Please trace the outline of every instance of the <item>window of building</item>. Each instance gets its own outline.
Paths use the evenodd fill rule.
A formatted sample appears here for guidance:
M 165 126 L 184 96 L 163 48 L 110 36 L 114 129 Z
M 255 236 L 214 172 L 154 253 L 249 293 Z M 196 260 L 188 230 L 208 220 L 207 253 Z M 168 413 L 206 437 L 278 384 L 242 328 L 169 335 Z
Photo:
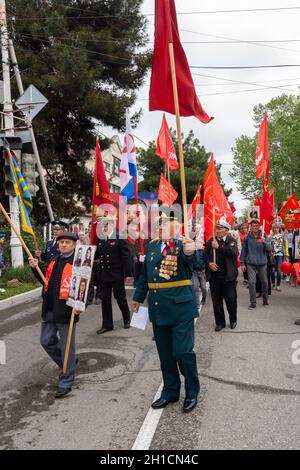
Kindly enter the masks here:
M 106 171 L 109 172 L 111 171 L 111 167 L 109 163 L 104 161 L 104 166 Z
M 110 188 L 111 192 L 116 193 L 120 193 L 120 187 L 116 185 L 112 184 L 111 183 Z
M 113 174 L 115 175 L 119 175 L 120 167 L 120 161 L 117 157 L 113 157 Z

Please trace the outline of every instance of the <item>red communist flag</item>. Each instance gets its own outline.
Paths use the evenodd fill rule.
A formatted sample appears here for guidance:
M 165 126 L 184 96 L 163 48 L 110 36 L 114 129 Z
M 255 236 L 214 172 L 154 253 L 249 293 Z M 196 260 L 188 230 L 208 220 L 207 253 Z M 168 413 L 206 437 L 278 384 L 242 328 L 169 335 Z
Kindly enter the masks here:
M 267 181 L 269 178 L 269 163 L 268 140 L 268 117 L 266 113 L 264 119 L 260 127 L 258 138 L 256 153 L 256 176 L 259 180 L 264 176 Z
M 97 212 L 97 208 L 102 204 L 110 204 L 111 200 L 108 182 L 107 181 L 103 162 L 99 142 L 97 137 L 96 143 L 95 156 L 94 179 L 93 189 L 92 206 L 92 227 L 90 235 L 90 243 L 95 246 L 97 239 L 96 231 L 97 225 L 96 216 Z
M 162 201 L 163 204 L 170 206 L 174 203 L 177 198 L 178 194 L 176 191 L 164 176 L 162 173 L 161 175 L 158 193 L 158 200 Z
M 196 93 L 195 88 L 187 59 L 180 40 L 178 28 L 175 4 L 174 0 L 155 0 L 155 38 L 149 101 L 149 111 L 160 110 L 175 114 L 175 109 L 172 80 L 169 50 L 169 44 L 173 44 L 179 105 L 179 111 L 181 116 L 194 116 L 204 123 L 210 122 L 212 118 L 208 116 L 202 107 Z
M 206 241 L 210 239 L 213 235 L 213 208 L 215 208 L 215 217 L 216 223 L 221 217 L 225 218 L 228 223 L 232 225 L 234 223 L 235 219 L 233 215 L 229 204 L 224 193 L 217 176 L 214 163 L 214 157 L 212 153 L 210 162 L 204 179 L 204 183 L 203 187 L 204 191 L 204 214 L 205 236 Z
M 272 197 L 269 192 L 269 189 L 263 191 L 262 200 L 261 199 L 260 210 L 260 222 L 262 225 L 264 221 L 265 223 L 265 232 L 268 236 L 270 234 L 271 226 L 274 220 L 273 208 Z
M 255 206 L 259 206 L 260 208 L 261 204 L 261 201 L 258 194 L 257 196 L 256 194 L 256 197 L 253 205 Z
M 188 219 L 189 221 L 192 217 L 195 220 L 197 220 L 197 215 L 200 203 L 201 197 L 201 185 L 199 184 L 195 195 L 191 205 L 188 212 Z
M 157 142 L 156 154 L 166 162 L 171 170 L 178 170 L 178 163 L 175 150 L 172 139 L 170 131 L 164 113 L 162 123 L 158 137 Z
M 295 195 L 292 195 L 289 199 L 282 207 L 278 213 L 282 220 L 287 230 L 295 229 L 299 229 L 300 227 L 300 205 Z

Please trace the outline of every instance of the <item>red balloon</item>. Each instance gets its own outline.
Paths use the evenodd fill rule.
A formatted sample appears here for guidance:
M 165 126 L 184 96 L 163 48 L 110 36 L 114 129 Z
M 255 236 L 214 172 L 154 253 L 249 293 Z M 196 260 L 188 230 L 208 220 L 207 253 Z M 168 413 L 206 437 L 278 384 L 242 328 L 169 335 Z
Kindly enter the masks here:
M 281 266 L 281 269 L 282 273 L 287 274 L 291 274 L 293 271 L 293 267 L 292 263 L 288 262 L 289 261 L 284 261 Z

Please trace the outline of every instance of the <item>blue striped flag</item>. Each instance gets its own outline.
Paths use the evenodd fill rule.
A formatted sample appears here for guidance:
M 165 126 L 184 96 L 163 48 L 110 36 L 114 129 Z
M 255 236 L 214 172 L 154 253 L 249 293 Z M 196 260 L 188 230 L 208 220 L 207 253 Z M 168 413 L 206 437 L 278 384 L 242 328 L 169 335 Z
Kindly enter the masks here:
M 12 157 L 13 165 L 13 169 L 10 164 L 10 171 L 15 193 L 18 202 L 20 213 L 20 221 L 22 230 L 27 233 L 34 235 L 33 229 L 29 218 L 29 214 L 31 213 L 33 206 L 31 195 L 28 189 L 25 181 L 22 174 L 18 163 L 16 159 Z

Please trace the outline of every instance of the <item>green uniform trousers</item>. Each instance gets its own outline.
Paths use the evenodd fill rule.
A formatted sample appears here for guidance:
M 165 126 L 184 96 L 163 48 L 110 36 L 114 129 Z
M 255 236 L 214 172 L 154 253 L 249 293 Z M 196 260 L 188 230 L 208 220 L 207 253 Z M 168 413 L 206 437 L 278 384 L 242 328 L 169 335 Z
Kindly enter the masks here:
M 181 382 L 178 368 L 185 378 L 185 388 L 186 398 L 191 399 L 197 397 L 200 387 L 198 376 L 196 360 L 196 355 L 193 350 L 194 344 L 194 319 L 174 325 L 159 326 L 153 323 L 153 330 L 160 361 L 164 384 L 161 398 L 168 400 L 179 400 Z

